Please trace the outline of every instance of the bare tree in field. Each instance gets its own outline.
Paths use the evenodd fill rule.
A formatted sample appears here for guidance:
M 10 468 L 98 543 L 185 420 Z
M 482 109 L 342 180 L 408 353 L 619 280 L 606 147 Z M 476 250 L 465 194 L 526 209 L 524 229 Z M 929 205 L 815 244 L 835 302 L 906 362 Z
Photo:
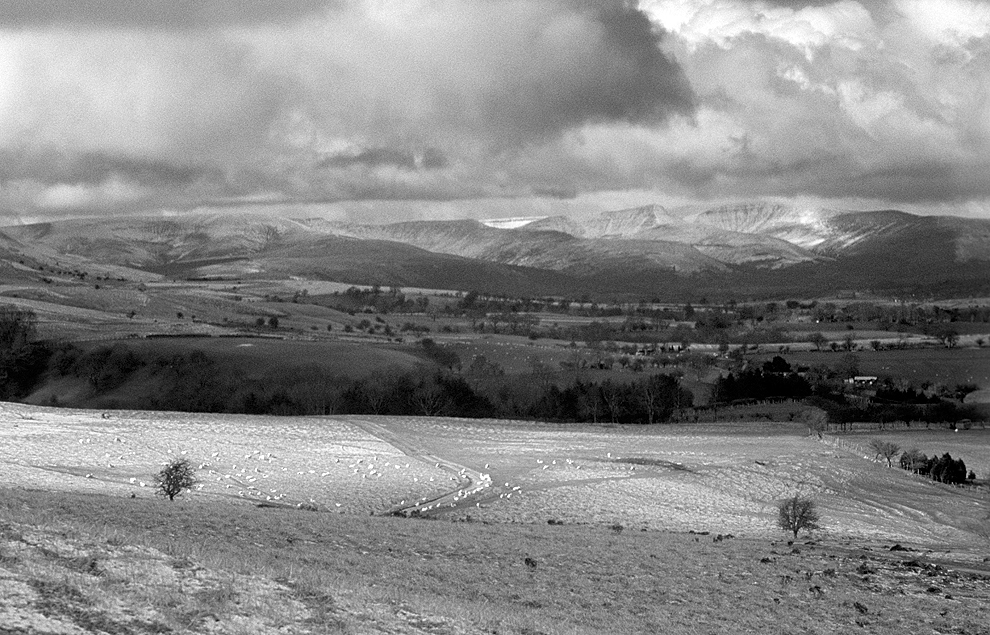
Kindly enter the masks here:
M 875 451 L 875 458 L 883 457 L 888 462 L 888 467 L 892 466 L 893 458 L 899 454 L 901 450 L 900 446 L 892 442 L 879 439 L 871 439 L 868 446 Z
M 185 457 L 173 460 L 167 464 L 163 468 L 155 477 L 156 492 L 160 495 L 167 498 L 171 501 L 184 490 L 190 489 L 196 482 L 195 471 L 190 462 Z
M 797 494 L 780 503 L 778 507 L 778 526 L 783 530 L 792 532 L 796 540 L 799 530 L 809 531 L 819 529 L 820 516 L 817 510 L 817 505 L 813 500 L 801 497 Z

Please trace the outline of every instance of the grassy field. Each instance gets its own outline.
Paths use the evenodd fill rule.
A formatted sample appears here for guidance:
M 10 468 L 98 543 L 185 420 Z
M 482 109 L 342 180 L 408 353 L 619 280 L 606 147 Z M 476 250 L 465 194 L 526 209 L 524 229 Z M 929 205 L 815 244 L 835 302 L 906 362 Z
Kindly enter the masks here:
M 407 371 L 421 364 L 427 364 L 424 358 L 416 355 L 413 347 L 371 342 L 361 343 L 332 340 L 300 341 L 244 337 L 205 337 L 201 338 L 166 338 L 111 340 L 82 343 L 81 348 L 87 349 L 119 343 L 137 352 L 163 356 L 188 353 L 199 349 L 226 367 L 244 372 L 248 377 L 259 377 L 267 373 L 303 366 L 319 366 L 329 373 L 349 377 L 362 377 L 382 368 L 396 367 Z
M 952 349 L 941 347 L 878 351 L 866 350 L 856 352 L 860 372 L 865 375 L 888 376 L 907 379 L 918 385 L 926 381 L 943 384 L 950 387 L 960 384 L 975 384 L 984 388 L 990 388 L 990 347 Z M 793 365 L 836 365 L 845 352 L 791 352 L 784 356 Z M 760 360 L 769 359 L 773 355 L 763 355 Z
M 356 417 L 284 418 L 55 409 L 3 404 L 0 427 L 0 588 L 9 602 L 0 607 L 0 623 L 32 633 L 502 633 L 514 635 L 590 633 L 925 632 L 990 633 L 987 620 L 990 603 L 990 503 L 985 489 L 949 488 L 872 461 L 856 448 L 863 440 L 851 435 L 826 444 L 785 423 L 608 427 L 420 418 Z M 775 501 L 797 492 L 817 500 L 825 529 L 792 545 L 775 525 Z M 152 496 L 151 474 L 172 457 L 186 457 L 195 464 L 202 485 L 172 503 Z M 988 456 L 987 432 L 969 431 L 932 437 L 929 442 L 977 464 Z M 379 514 L 445 493 L 451 502 L 425 520 L 386 517 Z M 456 497 L 468 473 L 485 473 L 492 484 L 476 497 Z M 316 503 L 317 512 L 297 508 L 298 503 Z
M 94 495 L 0 490 L 4 586 L 13 606 L 35 606 L 34 619 L 67 627 L 43 632 L 70 632 L 68 625 L 110 632 L 206 633 L 481 633 L 532 634 L 842 632 L 890 633 L 921 632 L 986 633 L 990 583 L 944 553 L 889 551 L 891 545 L 840 541 L 801 542 L 791 547 L 785 540 L 717 539 L 713 536 L 631 531 L 599 526 L 496 525 L 377 518 L 209 504 L 192 499 L 175 503 Z M 27 611 L 14 612 L 8 604 L 7 616 L 28 620 Z
M 990 537 L 990 527 L 979 527 L 990 507 L 977 494 L 940 486 L 868 460 L 864 450 L 847 451 L 806 436 L 805 426 L 784 423 L 605 427 L 446 420 L 382 418 L 379 422 L 397 435 L 410 437 L 426 451 L 491 475 L 493 486 L 484 494 L 444 512 L 454 518 L 506 523 L 546 523 L 551 520 L 572 523 L 620 524 L 643 530 L 701 531 L 758 537 L 775 536 L 775 502 L 795 493 L 816 498 L 824 513 L 826 530 L 837 535 L 887 539 L 932 544 L 978 545 Z M 988 433 L 973 430 L 955 437 L 967 436 L 975 451 L 954 453 L 978 464 L 990 443 Z M 883 498 L 896 491 L 897 505 L 887 505 Z
M 409 457 L 365 429 L 359 419 L 285 418 L 128 411 L 101 411 L 45 408 L 4 404 L 0 479 L 33 487 L 104 493 L 116 496 L 151 496 L 152 477 L 162 463 L 180 457 L 189 459 L 197 469 L 200 481 L 195 497 L 216 500 L 232 499 L 286 506 L 314 502 L 331 511 L 366 514 L 386 510 L 408 500 L 436 495 L 457 486 L 457 475 L 434 467 L 433 463 Z
M 801 424 L 754 422 L 644 426 L 598 426 L 415 417 L 269 417 L 59 409 L 5 403 L 2 415 L 0 478 L 33 487 L 127 495 L 147 495 L 151 476 L 162 462 L 181 455 L 197 465 L 202 478 L 195 497 L 290 504 L 312 501 L 330 510 L 355 513 L 381 512 L 467 486 L 467 472 L 487 475 L 490 484 L 480 495 L 452 502 L 438 513 L 455 518 L 499 522 L 619 523 L 638 529 L 726 533 L 754 537 L 775 536 L 775 502 L 795 493 L 815 497 L 824 513 L 826 530 L 837 535 L 973 547 L 990 537 L 990 528 L 978 526 L 988 508 L 978 492 L 941 486 L 869 460 L 866 444 L 874 435 L 845 435 L 838 446 L 819 441 Z M 931 453 L 948 451 L 980 472 L 990 466 L 990 431 L 976 429 L 953 433 L 945 431 L 887 433 L 917 438 L 901 444 Z M 881 501 L 892 490 L 903 500 L 893 509 Z

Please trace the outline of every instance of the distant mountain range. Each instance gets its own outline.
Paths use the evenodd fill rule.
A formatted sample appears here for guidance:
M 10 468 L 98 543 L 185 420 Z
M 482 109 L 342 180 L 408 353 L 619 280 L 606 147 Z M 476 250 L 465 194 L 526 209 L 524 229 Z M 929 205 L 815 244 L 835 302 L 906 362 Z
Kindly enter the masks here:
M 702 209 L 668 209 L 650 206 L 585 216 L 554 216 L 488 220 L 422 221 L 377 225 L 333 222 L 320 218 L 294 218 L 223 212 L 162 217 L 120 217 L 61 221 L 0 228 L 0 258 L 11 261 L 26 259 L 39 263 L 62 261 L 84 269 L 111 265 L 181 277 L 249 278 L 303 276 L 359 283 L 486 291 L 511 295 L 617 295 L 664 298 L 813 296 L 845 289 L 920 295 L 960 295 L 990 292 L 990 221 L 941 216 L 918 216 L 896 211 L 847 212 L 841 210 L 760 203 L 747 203 Z

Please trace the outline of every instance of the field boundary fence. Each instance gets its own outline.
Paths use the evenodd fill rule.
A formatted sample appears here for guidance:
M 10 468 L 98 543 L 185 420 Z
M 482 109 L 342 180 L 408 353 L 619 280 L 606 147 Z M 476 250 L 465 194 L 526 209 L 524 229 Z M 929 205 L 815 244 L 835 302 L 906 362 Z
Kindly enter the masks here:
M 823 433 L 818 433 L 818 440 L 823 443 L 834 446 L 834 447 L 855 453 L 862 456 L 867 459 L 876 462 L 876 453 L 865 445 L 850 440 L 837 438 Z
M 828 432 L 843 434 L 874 431 L 879 432 L 906 431 L 950 429 L 955 427 L 963 429 L 987 429 L 987 422 L 982 420 L 974 421 L 964 421 L 957 422 L 896 421 L 890 422 L 870 422 L 828 423 Z

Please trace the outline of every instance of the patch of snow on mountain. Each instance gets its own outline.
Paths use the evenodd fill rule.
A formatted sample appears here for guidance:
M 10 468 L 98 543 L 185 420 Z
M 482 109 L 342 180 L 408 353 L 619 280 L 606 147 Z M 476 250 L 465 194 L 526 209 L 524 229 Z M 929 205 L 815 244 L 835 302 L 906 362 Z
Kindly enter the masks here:
M 815 207 L 803 207 L 759 202 L 723 206 L 705 211 L 693 217 L 693 221 L 706 225 L 710 225 L 737 232 L 762 235 L 784 240 L 796 246 L 807 249 L 815 248 L 833 238 L 834 231 L 829 224 L 828 220 L 838 214 L 837 210 L 826 209 Z
M 525 226 L 537 221 L 547 218 L 546 216 L 539 216 L 537 217 L 516 217 L 481 220 L 480 223 L 486 226 L 497 229 L 517 229 Z

